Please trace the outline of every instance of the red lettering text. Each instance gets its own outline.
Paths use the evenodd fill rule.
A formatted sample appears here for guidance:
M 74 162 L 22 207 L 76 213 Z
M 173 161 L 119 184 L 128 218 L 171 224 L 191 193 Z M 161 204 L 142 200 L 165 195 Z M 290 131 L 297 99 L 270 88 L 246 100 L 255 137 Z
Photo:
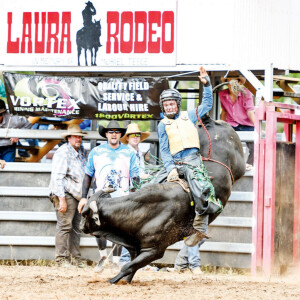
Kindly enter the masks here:
M 121 43 L 120 47 L 121 53 L 130 53 L 132 52 L 133 44 L 133 13 L 131 12 L 123 12 L 121 15 Z M 128 24 L 129 26 L 129 28 L 128 41 L 125 41 L 125 25 Z
M 12 13 L 10 12 L 8 12 L 8 16 L 7 20 L 8 24 L 8 34 L 7 49 L 7 53 L 19 53 L 19 38 L 16 39 L 16 41 L 12 41 L 11 38 L 12 19 Z
M 135 53 L 145 53 L 147 48 L 146 40 L 147 32 L 147 14 L 146 12 L 138 11 L 136 12 L 135 13 L 135 40 L 134 45 Z M 139 32 L 143 32 L 142 33 L 143 38 L 142 41 L 139 41 Z M 141 24 L 143 28 L 143 31 L 141 31 L 140 27 Z
M 164 11 L 162 17 L 162 52 L 165 53 L 173 53 L 174 49 L 174 12 L 170 11 Z M 166 39 L 166 26 L 169 26 L 170 28 L 170 39 L 168 42 Z
M 24 12 L 22 22 L 22 33 L 21 46 L 20 43 L 20 39 L 18 36 L 13 42 L 12 37 L 13 16 L 11 11 L 7 15 L 8 30 L 7 49 L 7 53 L 33 53 L 31 52 L 38 53 L 65 53 L 63 52 L 71 53 L 71 12 L 61 12 L 63 13 L 55 12 Z M 32 32 L 34 27 L 34 34 Z M 34 50 L 33 49 L 33 42 L 34 44 Z M 34 41 L 32 38 L 34 36 Z
M 106 51 L 107 53 L 111 53 L 111 39 L 115 40 L 114 41 L 114 53 L 119 53 L 119 46 L 118 37 L 117 37 L 119 34 L 119 13 L 115 11 L 111 11 L 113 12 L 107 12 L 107 21 L 108 26 L 107 27 L 107 36 Z M 116 32 L 112 33 L 112 24 L 115 24 L 116 26 L 115 31 Z
M 59 29 L 59 14 L 56 12 L 49 12 L 48 15 L 48 30 L 47 49 L 47 53 L 51 53 L 51 42 L 53 39 L 54 43 L 54 49 L 53 53 L 58 53 L 58 44 L 59 42 L 57 37 Z M 55 27 L 55 31 L 53 32 L 52 33 L 52 28 Z M 52 26 L 53 25 L 55 26 Z
M 37 12 L 35 12 L 35 53 L 44 53 L 45 51 L 45 33 L 46 17 L 46 13 L 44 12 L 42 12 L 41 22 L 42 24 L 42 40 L 40 41 L 38 40 L 39 26 L 39 13 Z
M 174 52 L 174 12 L 170 11 L 166 11 L 162 12 L 158 11 L 142 11 L 130 12 L 128 11 L 120 13 L 116 11 L 107 12 L 107 32 L 106 53 L 133 53 L 170 53 Z
M 28 37 L 27 43 L 28 49 L 28 53 L 32 53 L 32 49 L 31 30 L 31 24 L 32 22 L 31 17 L 31 13 L 27 12 L 26 12 L 24 13 L 23 14 L 23 29 L 22 36 L 21 49 L 21 53 L 25 53 L 25 47 L 26 43 L 25 42 Z M 29 30 L 26 30 L 27 29 Z

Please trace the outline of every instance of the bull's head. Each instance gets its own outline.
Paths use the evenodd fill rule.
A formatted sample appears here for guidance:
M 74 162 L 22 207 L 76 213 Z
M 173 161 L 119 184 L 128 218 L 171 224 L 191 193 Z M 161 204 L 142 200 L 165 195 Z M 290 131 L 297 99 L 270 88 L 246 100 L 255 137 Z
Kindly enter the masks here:
M 101 198 L 110 197 L 110 193 L 114 191 L 114 189 L 108 188 L 107 189 L 99 191 L 90 197 L 89 196 L 88 202 L 84 207 L 82 211 L 82 217 L 80 225 L 80 229 L 86 234 L 90 233 L 91 234 L 100 230 L 100 225 L 101 225 L 100 221 L 98 208 L 97 201 Z
M 90 206 L 90 204 L 92 204 L 92 208 L 96 203 L 96 201 L 91 202 L 93 203 L 88 203 L 84 208 L 82 212 L 82 217 L 80 225 L 80 228 L 84 233 L 89 234 L 87 233 L 91 234 L 94 232 L 99 231 L 100 227 L 100 223 L 98 211 L 97 209 L 97 214 Z

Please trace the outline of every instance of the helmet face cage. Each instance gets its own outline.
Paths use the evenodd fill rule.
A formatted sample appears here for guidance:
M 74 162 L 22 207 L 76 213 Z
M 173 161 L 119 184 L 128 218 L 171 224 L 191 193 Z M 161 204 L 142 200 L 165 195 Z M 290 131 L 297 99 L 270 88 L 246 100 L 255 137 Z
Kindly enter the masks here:
M 162 111 L 164 115 L 165 113 L 163 105 L 163 102 L 169 100 L 175 100 L 177 103 L 178 108 L 178 112 L 180 112 L 182 98 L 180 93 L 175 89 L 167 89 L 162 92 L 160 96 L 160 103 L 161 111 Z

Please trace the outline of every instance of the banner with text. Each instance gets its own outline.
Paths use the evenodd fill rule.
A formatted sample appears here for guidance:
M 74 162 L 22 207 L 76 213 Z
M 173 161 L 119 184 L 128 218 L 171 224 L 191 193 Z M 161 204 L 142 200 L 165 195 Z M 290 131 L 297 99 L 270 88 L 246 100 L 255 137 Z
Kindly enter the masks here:
M 163 90 L 168 88 L 168 83 L 166 79 L 162 78 L 104 78 L 91 77 L 87 78 L 69 77 L 55 77 L 35 75 L 28 75 L 4 72 L 4 78 L 5 86 L 10 113 L 24 116 L 51 117 L 62 117 L 82 119 L 133 120 L 160 120 L 160 115 L 159 96 Z
M 159 0 L 146 1 L 134 0 L 89 1 L 83 0 L 55 0 L 49 1 L 25 0 L 13 0 L 1 2 L 0 19 L 0 61 L 6 65 L 21 66 L 96 66 L 105 67 L 112 66 L 116 67 L 163 66 L 176 66 L 176 25 L 177 19 L 176 0 L 163 1 Z

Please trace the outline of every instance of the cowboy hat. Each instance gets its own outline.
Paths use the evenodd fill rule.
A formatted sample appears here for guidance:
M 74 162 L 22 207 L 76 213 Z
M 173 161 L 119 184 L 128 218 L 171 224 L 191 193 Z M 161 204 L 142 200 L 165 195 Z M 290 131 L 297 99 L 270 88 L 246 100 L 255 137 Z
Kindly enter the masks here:
M 62 134 L 62 138 L 67 138 L 65 137 L 73 135 L 78 136 L 85 136 L 86 134 L 86 132 L 83 132 L 79 126 L 78 124 L 72 124 L 68 126 L 67 132 Z
M 123 137 L 126 131 L 126 129 L 125 128 L 121 128 L 118 122 L 113 120 L 114 121 L 110 121 L 106 128 L 103 126 L 99 126 L 99 133 L 102 137 L 106 138 L 106 132 L 111 129 L 118 129 L 121 133 L 121 137 Z
M 228 82 L 232 80 L 238 80 L 241 85 L 244 85 L 246 83 L 246 79 L 242 76 L 241 75 L 237 76 L 229 76 L 225 78 L 223 76 L 221 79 L 222 82 Z
M 5 112 L 6 110 L 6 106 L 5 102 L 1 99 L 0 100 L 0 114 Z
M 128 125 L 127 130 L 124 136 L 119 140 L 124 144 L 128 144 L 127 137 L 130 134 L 136 133 L 140 133 L 141 134 L 141 138 L 140 142 L 141 142 L 145 140 L 150 136 L 150 132 L 141 132 L 140 128 L 139 130 L 139 125 L 135 123 L 133 123 Z

